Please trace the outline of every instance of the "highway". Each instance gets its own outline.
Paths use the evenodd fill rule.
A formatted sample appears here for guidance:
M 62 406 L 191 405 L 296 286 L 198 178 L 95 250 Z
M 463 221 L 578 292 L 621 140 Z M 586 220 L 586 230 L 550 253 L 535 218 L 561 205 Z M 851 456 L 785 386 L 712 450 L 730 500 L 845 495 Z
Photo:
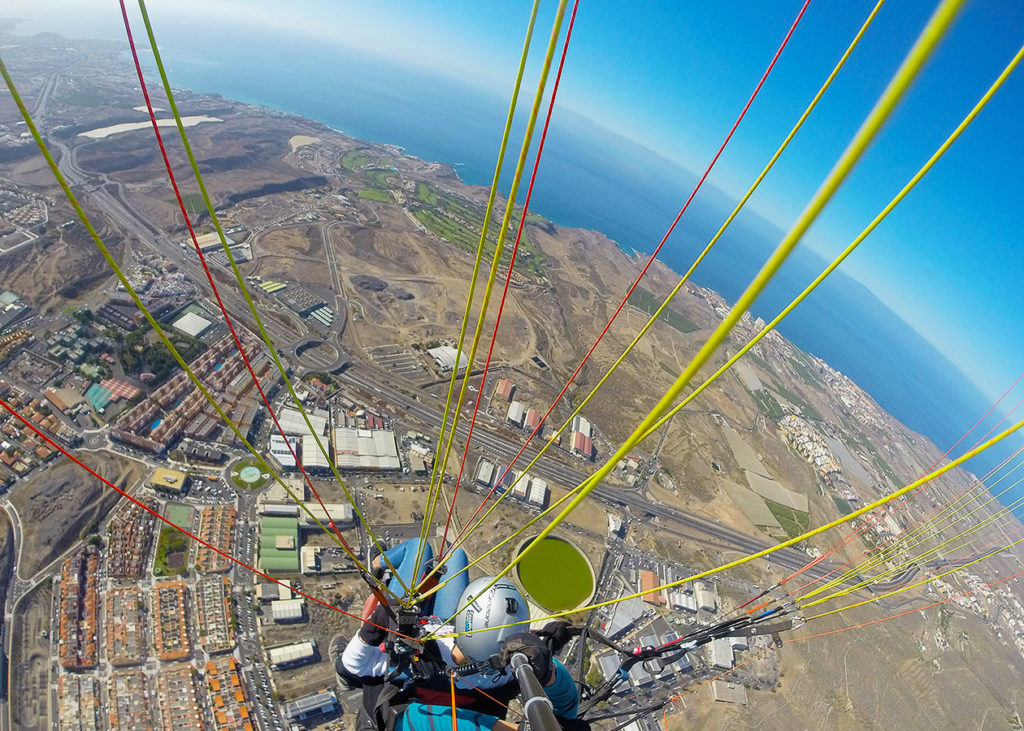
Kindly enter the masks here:
M 653 503 L 642 495 L 601 484 L 592 491 L 592 496 L 610 505 L 628 508 L 639 520 L 657 518 L 667 532 L 699 540 L 709 539 L 737 551 L 748 554 L 770 549 L 774 544 L 729 528 L 720 523 L 680 509 Z M 169 245 L 159 247 L 163 255 L 171 255 L 187 269 L 196 281 L 206 280 L 206 275 L 194 254 L 183 250 L 147 225 L 124 201 L 118 188 L 113 195 L 108 186 L 100 184 L 89 187 L 90 202 L 99 207 L 129 234 L 152 247 L 160 238 Z M 381 376 L 360 365 L 353 365 L 340 374 L 339 378 L 398 406 L 431 426 L 439 428 L 442 420 L 440 405 L 434 407 L 382 382 Z M 507 463 L 513 459 L 519 448 L 516 442 L 499 433 L 486 420 L 479 422 L 474 431 L 474 446 Z M 579 485 L 588 474 L 545 454 L 531 470 L 553 483 L 569 487 Z M 308 341 L 308 337 L 284 326 L 272 314 L 261 317 L 271 340 L 280 351 L 294 353 L 297 346 Z M 244 299 L 234 286 L 221 286 L 219 292 L 232 317 L 255 331 L 255 326 Z M 322 232 L 335 287 L 338 315 L 334 328 L 342 329 L 347 319 L 338 266 L 329 243 L 330 224 Z M 59 143 L 61 150 L 61 167 L 72 183 L 83 184 L 93 176 L 76 165 L 74 151 Z M 794 570 L 805 565 L 808 559 L 805 553 L 792 549 L 782 549 L 772 554 L 771 560 L 784 568 Z M 827 562 L 822 562 L 807 572 L 811 578 L 827 574 L 832 568 Z M 517 464 L 526 465 L 536 454 L 538 449 L 528 448 Z M 456 432 L 464 441 L 469 431 L 463 422 Z M 345 361 L 343 352 L 337 364 Z
M 774 544 L 745 534 L 713 521 L 679 509 L 652 502 L 640 494 L 600 484 L 590 494 L 608 505 L 628 507 L 636 518 L 657 517 L 665 529 L 683 537 L 700 540 L 711 539 L 734 550 L 748 554 L 770 549 Z M 439 429 L 442 418 L 441 409 L 432 407 L 382 383 L 360 366 L 353 365 L 337 376 L 339 380 L 376 394 L 400 407 L 421 420 Z M 572 488 L 583 482 L 587 474 L 546 454 L 530 470 L 550 482 Z M 474 445 L 506 463 L 512 460 L 519 449 L 519 445 L 505 437 L 492 433 L 485 422 L 478 422 L 474 430 Z M 787 570 L 797 570 L 808 563 L 809 557 L 801 551 L 788 548 L 772 553 L 771 560 Z M 806 572 L 808 578 L 817 578 L 829 573 L 833 567 L 828 561 L 823 561 Z M 526 465 L 537 454 L 537 449 L 528 448 L 517 464 Z M 461 422 L 456 434 L 464 440 L 468 432 L 467 426 Z M 673 526 L 683 530 L 671 530 Z

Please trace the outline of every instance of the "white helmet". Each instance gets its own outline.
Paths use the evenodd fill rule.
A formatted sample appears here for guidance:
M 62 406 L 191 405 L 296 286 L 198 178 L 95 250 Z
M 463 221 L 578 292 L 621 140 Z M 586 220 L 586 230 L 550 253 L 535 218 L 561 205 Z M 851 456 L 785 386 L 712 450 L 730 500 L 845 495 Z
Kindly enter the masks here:
M 530 615 L 526 600 L 514 584 L 506 579 L 497 580 L 491 588 L 485 589 L 496 577 L 486 575 L 470 583 L 459 600 L 459 606 L 464 608 L 454 617 L 455 631 L 461 633 L 455 639 L 455 644 L 464 655 L 472 661 L 480 661 L 498 653 L 504 640 L 511 635 L 527 631 L 528 627 L 521 625 L 507 627 L 503 626 L 528 620 Z

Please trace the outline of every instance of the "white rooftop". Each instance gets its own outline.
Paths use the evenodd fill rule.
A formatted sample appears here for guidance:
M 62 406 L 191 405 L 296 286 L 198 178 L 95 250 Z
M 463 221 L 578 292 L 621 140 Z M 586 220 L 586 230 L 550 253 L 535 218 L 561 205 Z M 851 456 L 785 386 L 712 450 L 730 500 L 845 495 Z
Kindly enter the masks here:
M 186 334 L 192 337 L 198 337 L 213 324 L 210 321 L 192 312 L 188 312 L 173 323 L 173 327 Z
M 462 372 L 469 364 L 469 360 L 463 353 L 448 345 L 445 345 L 430 349 L 427 352 L 442 371 L 451 371 L 455 366 L 457 358 L 458 361 L 458 370 Z

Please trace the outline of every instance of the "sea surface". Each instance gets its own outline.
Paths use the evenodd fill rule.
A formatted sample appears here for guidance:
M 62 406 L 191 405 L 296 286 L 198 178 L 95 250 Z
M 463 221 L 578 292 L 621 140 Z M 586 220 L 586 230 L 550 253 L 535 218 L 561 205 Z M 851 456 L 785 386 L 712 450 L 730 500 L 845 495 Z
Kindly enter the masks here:
M 279 37 L 208 35 L 208 30 L 191 28 L 185 33 L 165 32 L 160 44 L 173 84 L 308 117 L 361 139 L 396 144 L 417 157 L 449 163 L 466 183 L 489 185 L 510 89 L 482 89 L 421 70 L 305 42 L 291 44 Z M 893 416 L 946 450 L 992 405 L 951 362 L 861 284 L 838 271 L 784 321 L 779 330 L 803 350 L 818 356 L 853 379 Z M 601 230 L 626 250 L 651 253 L 697 180 L 695 175 L 646 148 L 567 110 L 556 110 L 530 208 L 559 225 Z M 694 281 L 734 301 L 783 234 L 752 213 L 741 216 L 693 276 Z M 659 256 L 676 271 L 684 272 L 733 205 L 722 193 L 706 185 Z M 800 247 L 752 309 L 754 314 L 770 320 L 825 266 L 824 260 Z M 992 451 L 965 465 L 979 475 L 1009 450 Z M 509 175 L 501 183 L 507 192 Z

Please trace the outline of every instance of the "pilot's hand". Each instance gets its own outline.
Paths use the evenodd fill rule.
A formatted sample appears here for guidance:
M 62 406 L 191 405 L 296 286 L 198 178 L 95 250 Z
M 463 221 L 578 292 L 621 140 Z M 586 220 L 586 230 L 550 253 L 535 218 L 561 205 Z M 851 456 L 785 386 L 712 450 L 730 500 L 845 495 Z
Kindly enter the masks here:
M 530 632 L 525 632 L 513 635 L 506 639 L 502 645 L 500 655 L 502 663 L 506 665 L 510 664 L 512 656 L 517 653 L 521 653 L 526 656 L 539 682 L 543 685 L 548 685 L 552 680 L 554 673 L 551 650 L 543 639 Z
M 358 632 L 358 636 L 367 646 L 379 646 L 386 640 L 387 630 L 390 626 L 390 617 L 385 606 L 378 604 L 369 615 L 368 617 L 364 617 L 363 622 Z
M 569 623 L 563 620 L 555 620 L 547 623 L 542 629 L 536 631 L 535 634 L 545 639 L 553 655 L 557 655 L 573 636 L 577 635 L 580 632 Z

